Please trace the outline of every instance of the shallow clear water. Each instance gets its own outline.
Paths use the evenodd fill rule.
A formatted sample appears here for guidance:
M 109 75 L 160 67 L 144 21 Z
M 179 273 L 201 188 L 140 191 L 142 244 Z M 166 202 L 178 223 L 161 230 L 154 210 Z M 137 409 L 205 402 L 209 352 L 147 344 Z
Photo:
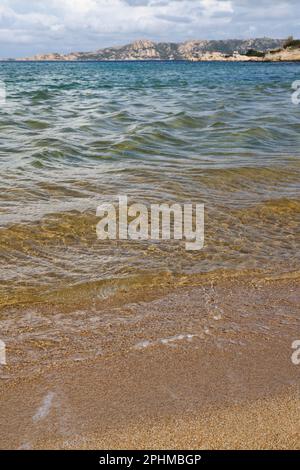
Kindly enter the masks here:
M 293 105 L 291 99 L 291 83 L 300 78 L 300 64 L 282 63 L 154 63 L 0 63 L 0 79 L 6 83 L 8 102 L 0 110 L 0 305 L 33 300 L 78 285 L 87 286 L 105 281 L 133 277 L 133 283 L 147 274 L 158 275 L 207 273 L 213 271 L 257 269 L 276 272 L 299 270 L 300 246 L 300 106 Z M 200 252 L 189 253 L 182 242 L 101 242 L 96 239 L 96 206 L 116 194 L 127 194 L 131 202 L 204 202 L 206 206 L 206 228 L 205 249 Z

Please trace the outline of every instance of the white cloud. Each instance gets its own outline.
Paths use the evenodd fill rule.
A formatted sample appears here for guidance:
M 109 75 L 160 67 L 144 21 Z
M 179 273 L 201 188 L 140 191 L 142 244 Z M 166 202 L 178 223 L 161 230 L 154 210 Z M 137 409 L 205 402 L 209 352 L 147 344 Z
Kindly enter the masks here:
M 2 49 L 1 55 L 22 55 L 26 53 L 96 49 L 108 45 L 125 43 L 140 37 L 145 37 L 157 40 L 172 40 L 176 41 L 193 38 L 208 38 L 241 37 L 252 31 L 259 35 L 277 35 L 295 34 L 294 29 L 300 25 L 296 14 L 297 4 L 296 0 L 277 0 L 276 5 L 270 0 L 91 0 L 0 0 L 0 34 Z

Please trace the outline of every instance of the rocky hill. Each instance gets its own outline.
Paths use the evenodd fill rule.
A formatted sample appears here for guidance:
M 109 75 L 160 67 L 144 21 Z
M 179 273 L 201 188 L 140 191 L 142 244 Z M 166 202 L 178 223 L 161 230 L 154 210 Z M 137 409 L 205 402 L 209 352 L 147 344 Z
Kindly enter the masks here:
M 19 60 L 54 61 L 87 61 L 92 60 L 103 61 L 126 60 L 222 60 L 231 57 L 239 60 L 240 55 L 244 55 L 250 50 L 265 52 L 275 49 L 281 48 L 284 42 L 283 40 L 264 38 L 241 40 L 198 40 L 181 43 L 157 43 L 147 40 L 139 40 L 125 46 L 104 48 L 93 52 L 76 52 L 64 55 L 56 53 L 40 55 Z
M 265 54 L 264 61 L 278 62 L 279 61 L 300 61 L 300 47 L 296 46 L 298 47 L 285 47 L 281 49 L 269 51 L 269 52 Z

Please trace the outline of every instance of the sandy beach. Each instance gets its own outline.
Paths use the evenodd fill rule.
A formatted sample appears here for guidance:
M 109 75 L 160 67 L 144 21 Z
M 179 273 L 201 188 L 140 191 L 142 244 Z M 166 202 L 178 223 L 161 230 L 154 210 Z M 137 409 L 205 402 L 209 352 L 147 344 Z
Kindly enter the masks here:
M 0 449 L 181 449 L 296 449 L 300 447 L 300 412 L 299 367 L 291 362 L 291 343 L 300 336 L 299 313 L 300 288 L 298 274 L 267 279 L 262 276 L 212 280 L 192 286 L 180 285 L 163 290 L 159 293 L 144 289 L 134 303 L 128 303 L 126 296 L 112 300 L 109 309 L 118 308 L 115 323 L 98 325 L 89 332 L 86 321 L 85 333 L 78 328 L 78 336 L 84 334 L 92 351 L 97 343 L 103 352 L 92 359 L 70 361 L 68 352 L 61 346 L 62 361 L 52 355 L 52 361 L 38 369 L 27 361 L 6 367 L 1 386 L 1 420 Z M 99 317 L 104 314 L 99 305 Z

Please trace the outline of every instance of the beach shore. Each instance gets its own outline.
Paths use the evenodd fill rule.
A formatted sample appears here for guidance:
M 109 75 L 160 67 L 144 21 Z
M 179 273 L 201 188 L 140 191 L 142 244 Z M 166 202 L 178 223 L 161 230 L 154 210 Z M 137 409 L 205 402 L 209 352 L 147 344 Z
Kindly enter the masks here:
M 1 417 L 0 448 L 5 449 L 190 449 L 295 449 L 300 447 L 300 410 L 299 367 L 292 363 L 292 342 L 300 338 L 299 311 L 300 289 L 299 278 L 297 274 L 279 278 L 248 277 L 215 281 L 192 286 L 180 286 L 156 293 L 146 289 L 134 303 L 129 303 L 127 298 L 113 306 L 115 321 L 110 317 L 109 324 L 97 324 L 89 330 L 86 320 L 85 336 L 88 345 L 98 344 L 102 352 L 97 357 L 70 361 L 70 356 L 60 344 L 62 360 L 58 361 L 51 349 L 48 353 L 54 360 L 31 370 L 29 361 L 6 366 L 0 385 L 1 398 L 0 413 Z M 104 317 L 99 306 L 98 315 Z

